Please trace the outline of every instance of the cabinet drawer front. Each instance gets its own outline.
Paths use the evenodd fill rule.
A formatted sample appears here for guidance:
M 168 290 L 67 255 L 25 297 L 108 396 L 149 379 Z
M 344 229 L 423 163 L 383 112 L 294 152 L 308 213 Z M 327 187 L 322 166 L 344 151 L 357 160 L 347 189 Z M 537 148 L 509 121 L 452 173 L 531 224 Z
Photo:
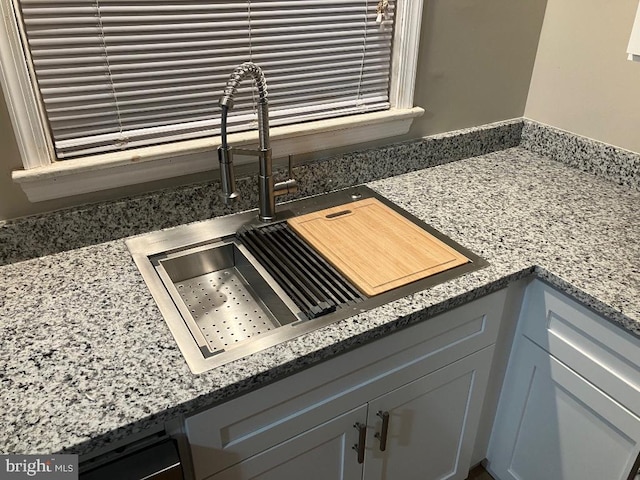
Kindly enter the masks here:
M 246 458 L 250 457 L 389 391 L 494 343 L 496 339 L 506 291 L 500 291 L 467 304 L 339 356 L 284 379 L 188 418 L 186 424 L 197 479 L 205 478 Z
M 527 289 L 520 320 L 523 334 L 545 350 L 609 394 L 635 413 L 640 415 L 640 340 L 558 291 L 540 281 L 534 281 Z

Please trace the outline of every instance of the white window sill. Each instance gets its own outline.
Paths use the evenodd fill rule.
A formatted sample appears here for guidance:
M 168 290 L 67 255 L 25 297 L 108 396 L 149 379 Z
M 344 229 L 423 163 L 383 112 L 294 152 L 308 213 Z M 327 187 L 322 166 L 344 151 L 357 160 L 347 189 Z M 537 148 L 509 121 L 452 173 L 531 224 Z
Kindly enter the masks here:
M 12 172 L 13 181 L 19 183 L 31 202 L 36 202 L 86 193 L 217 169 L 218 163 L 215 150 L 220 144 L 219 136 L 165 145 L 148 147 L 126 152 L 119 152 L 83 159 L 61 161 L 46 166 Z M 274 158 L 322 150 L 402 135 L 408 132 L 413 119 L 425 113 L 421 107 L 407 109 L 396 109 L 297 125 L 272 128 L 270 132 Z M 257 141 L 257 131 L 229 135 L 229 143 L 234 146 L 248 146 Z

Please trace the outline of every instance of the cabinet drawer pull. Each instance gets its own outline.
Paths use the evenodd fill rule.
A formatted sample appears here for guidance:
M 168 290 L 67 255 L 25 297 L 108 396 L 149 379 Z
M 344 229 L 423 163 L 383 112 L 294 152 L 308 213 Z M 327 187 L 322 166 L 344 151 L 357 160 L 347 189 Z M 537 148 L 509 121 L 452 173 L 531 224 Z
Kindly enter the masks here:
M 358 431 L 359 436 L 358 443 L 352 446 L 352 448 L 357 451 L 357 459 L 359 464 L 364 463 L 365 450 L 366 434 L 366 424 L 362 424 L 358 422 L 353 425 Z
M 384 452 L 386 449 L 387 436 L 388 432 L 389 418 L 389 411 L 381 412 L 383 411 L 379 411 L 375 414 L 382 419 L 382 423 L 381 432 L 377 432 L 374 436 L 380 441 L 379 449 Z

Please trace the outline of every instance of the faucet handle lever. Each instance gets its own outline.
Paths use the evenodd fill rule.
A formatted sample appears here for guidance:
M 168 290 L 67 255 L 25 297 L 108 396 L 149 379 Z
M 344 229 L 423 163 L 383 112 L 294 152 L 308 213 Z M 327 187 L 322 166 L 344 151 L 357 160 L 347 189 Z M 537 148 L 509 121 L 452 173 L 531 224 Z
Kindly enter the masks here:
M 284 181 L 278 182 L 274 185 L 274 196 L 279 196 L 287 194 L 295 194 L 298 190 L 298 185 L 295 179 L 290 178 Z
M 293 160 L 292 155 L 288 155 L 288 174 L 289 178 L 285 181 L 277 182 L 274 186 L 274 196 L 279 196 L 287 194 L 292 194 L 297 193 L 298 189 L 298 185 L 297 181 L 293 177 Z

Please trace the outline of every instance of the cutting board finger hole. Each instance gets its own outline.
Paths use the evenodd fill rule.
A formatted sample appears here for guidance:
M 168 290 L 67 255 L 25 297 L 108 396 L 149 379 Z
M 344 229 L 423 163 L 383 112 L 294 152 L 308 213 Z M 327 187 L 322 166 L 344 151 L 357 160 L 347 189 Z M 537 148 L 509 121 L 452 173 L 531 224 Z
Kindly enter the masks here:
M 345 210 L 341 211 L 332 213 L 326 215 L 325 218 L 330 219 L 332 219 L 345 216 L 354 213 L 350 210 Z

